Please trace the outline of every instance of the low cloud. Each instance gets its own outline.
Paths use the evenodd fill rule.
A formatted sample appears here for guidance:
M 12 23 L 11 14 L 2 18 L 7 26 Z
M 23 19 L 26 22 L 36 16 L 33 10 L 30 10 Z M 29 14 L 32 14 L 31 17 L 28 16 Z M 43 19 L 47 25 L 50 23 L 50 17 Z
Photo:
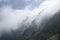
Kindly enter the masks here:
M 23 10 L 18 10 L 20 9 L 15 10 L 10 6 L 4 6 L 0 8 L 0 29 L 1 27 L 0 32 L 3 31 L 7 31 L 7 32 L 11 30 L 14 30 L 18 28 L 18 25 L 19 21 L 21 26 L 22 21 L 26 19 L 28 16 L 28 18 L 27 22 L 30 23 L 35 17 L 38 13 L 38 8 L 36 8 L 32 10 L 31 11 L 30 6 L 25 7 Z
M 20 27 L 22 27 L 21 24 L 26 18 L 28 18 L 26 22 L 24 22 L 26 25 L 29 24 L 30 25 L 31 23 L 35 19 L 36 24 L 38 25 L 44 18 L 49 18 L 55 14 L 55 12 L 57 12 L 58 10 L 60 10 L 60 0 L 47 0 L 43 3 L 38 8 L 34 8 L 34 9 L 31 8 L 31 5 L 26 6 L 24 9 L 17 9 L 15 10 L 12 8 L 12 6 L 9 5 L 8 6 L 4 6 L 0 8 L 0 35 L 3 31 L 10 32 L 11 30 L 16 30 L 18 28 L 18 22 L 20 24 Z M 37 15 L 40 15 L 37 17 Z M 41 13 L 39 14 L 39 13 Z M 36 17 L 37 17 L 37 18 Z M 36 18 L 36 19 L 35 18 Z

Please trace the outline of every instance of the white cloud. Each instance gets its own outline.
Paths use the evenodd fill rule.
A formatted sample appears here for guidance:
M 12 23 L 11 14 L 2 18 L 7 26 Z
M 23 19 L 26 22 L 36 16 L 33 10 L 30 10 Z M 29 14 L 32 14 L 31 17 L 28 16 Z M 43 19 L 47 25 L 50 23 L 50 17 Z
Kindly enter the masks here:
M 37 16 L 39 17 L 35 19 L 37 20 L 35 20 L 37 24 L 38 26 L 39 24 L 41 21 L 41 20 L 45 20 L 45 18 L 49 19 L 50 18 L 59 10 L 60 10 L 60 0 L 47 0 L 43 3 L 42 3 L 38 10 L 40 10 L 40 16 Z M 41 9 L 42 9 L 42 10 L 41 11 Z M 41 18 L 40 19 L 40 17 L 41 17 Z
M 13 30 L 17 29 L 19 21 L 20 23 L 27 18 L 25 17 L 28 17 L 27 23 L 28 21 L 29 23 L 35 18 L 35 14 L 36 16 L 38 11 L 37 12 L 37 8 L 32 10 L 29 9 L 29 6 L 28 6 L 21 10 L 19 9 L 15 10 L 10 6 L 4 6 L 0 8 L 0 14 L 2 17 L 2 21 L 0 21 L 0 29 L 1 27 L 0 32 L 3 31 L 7 31 L 7 32 L 11 30 L 12 29 Z
M 28 20 L 25 22 L 26 26 L 28 23 L 31 23 L 33 19 L 34 20 L 39 13 L 39 12 L 42 12 L 40 13 L 40 16 L 38 16 L 38 18 L 36 19 L 36 23 L 38 24 L 40 20 L 40 21 L 46 17 L 49 17 L 52 16 L 52 14 L 53 14 L 60 9 L 60 1 L 59 0 L 48 0 L 41 4 L 39 7 L 32 10 L 30 9 L 31 8 L 31 5 L 26 6 L 24 9 L 21 10 L 20 9 L 15 10 L 11 6 L 4 6 L 0 8 L 0 14 L 2 16 L 2 21 L 0 21 L 0 33 L 1 33 L 1 31 L 7 31 L 7 32 L 10 31 L 11 29 L 14 30 L 18 28 L 18 24 L 19 22 L 22 23 L 23 20 L 25 20 L 28 17 Z M 21 24 L 20 24 L 21 25 Z M 21 27 L 21 26 L 20 27 Z

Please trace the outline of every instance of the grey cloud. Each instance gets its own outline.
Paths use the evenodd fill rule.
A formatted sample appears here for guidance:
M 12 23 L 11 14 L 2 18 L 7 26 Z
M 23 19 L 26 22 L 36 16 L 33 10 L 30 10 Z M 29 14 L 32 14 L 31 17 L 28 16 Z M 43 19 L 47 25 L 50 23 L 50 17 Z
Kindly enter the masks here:
M 37 1 L 32 0 L 28 1 L 24 0 L 2 0 L 0 3 L 0 7 L 6 5 L 13 5 L 11 6 L 15 9 L 23 9 L 25 6 L 30 5 L 34 8 L 34 7 L 38 7 L 40 3 L 41 4 L 44 0 L 35 0 Z

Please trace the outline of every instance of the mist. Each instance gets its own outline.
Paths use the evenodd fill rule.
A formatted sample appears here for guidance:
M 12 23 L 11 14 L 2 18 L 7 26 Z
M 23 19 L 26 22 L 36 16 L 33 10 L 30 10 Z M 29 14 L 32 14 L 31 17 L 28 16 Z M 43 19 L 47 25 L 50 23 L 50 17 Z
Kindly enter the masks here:
M 24 26 L 25 25 L 26 26 L 26 29 L 31 27 L 29 26 L 32 25 L 33 20 L 36 20 L 34 22 L 36 26 L 37 24 L 36 28 L 37 26 L 39 29 L 39 26 L 41 30 L 42 26 L 41 28 L 40 25 L 43 21 L 44 23 L 44 20 L 48 20 L 52 17 L 53 17 L 54 14 L 60 10 L 60 0 L 48 0 L 44 1 L 41 5 L 38 5 L 40 6 L 34 9 L 31 9 L 31 5 L 26 6 L 24 9 L 20 9 L 14 10 L 11 5 L 7 5 L 0 8 L 0 36 L 5 32 L 10 33 L 13 29 L 13 31 L 17 30 L 17 29 L 22 27 L 22 22 Z M 23 28 L 22 30 L 24 30 Z M 25 21 L 24 22 L 24 20 L 25 20 Z M 25 27 L 24 27 L 24 28 L 25 28 Z

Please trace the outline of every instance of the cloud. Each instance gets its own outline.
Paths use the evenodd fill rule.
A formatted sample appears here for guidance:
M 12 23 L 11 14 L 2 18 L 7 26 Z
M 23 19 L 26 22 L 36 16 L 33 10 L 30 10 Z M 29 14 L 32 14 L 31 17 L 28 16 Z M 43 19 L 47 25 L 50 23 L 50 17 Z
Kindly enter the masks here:
M 23 21 L 24 20 L 28 17 L 27 23 L 25 22 L 25 24 L 27 24 L 31 22 L 35 17 L 37 15 L 38 11 L 37 11 L 37 8 L 34 9 L 32 10 L 29 9 L 29 6 L 25 7 L 24 9 L 20 10 L 20 9 L 14 10 L 11 6 L 4 6 L 0 8 L 0 15 L 2 15 L 0 16 L 0 27 L 1 29 L 0 29 L 0 33 L 2 33 L 4 30 L 5 32 L 10 32 L 11 30 L 16 30 L 18 28 L 18 23 L 20 22 L 20 26 Z M 20 27 L 21 27 L 21 26 Z
M 39 6 L 40 14 L 36 19 L 35 21 L 36 25 L 38 25 L 39 26 L 41 22 L 45 22 L 42 20 L 47 20 L 52 17 L 53 17 L 54 13 L 55 15 L 57 11 L 58 12 L 59 9 L 60 11 L 60 0 L 47 0 L 43 3 L 42 3 L 40 7 Z M 40 17 L 41 17 L 41 18 L 40 19 Z
M 0 2 L 0 6 L 7 5 L 11 5 L 13 7 L 11 8 L 18 9 L 25 9 L 23 8 L 29 5 L 32 5 L 30 6 L 34 8 L 39 6 L 39 4 L 40 4 L 44 1 L 40 0 L 3 0 Z
M 16 30 L 18 28 L 18 22 L 20 24 L 20 27 L 22 27 L 21 24 L 27 18 L 28 18 L 27 21 L 23 23 L 27 26 L 27 24 L 30 25 L 31 22 L 35 19 L 36 24 L 39 25 L 39 23 L 41 23 L 42 20 L 44 19 L 45 20 L 44 18 L 49 18 L 52 17 L 55 14 L 55 12 L 57 12 L 58 10 L 60 10 L 60 0 L 47 0 L 43 2 L 41 5 L 40 4 L 38 8 L 34 8 L 33 10 L 32 8 L 31 5 L 26 6 L 24 9 L 16 9 L 15 11 L 12 7 L 11 5 L 4 6 L 0 8 L 0 15 L 2 15 L 0 16 L 0 34 L 2 34 L 3 31 L 5 31 L 5 32 L 10 32 L 11 30 Z M 37 15 L 40 15 L 37 17 Z M 41 13 L 39 14 L 39 13 Z M 37 17 L 37 18 L 36 17 Z M 36 18 L 36 19 L 35 18 Z
M 31 5 L 32 8 L 39 7 L 39 5 L 45 1 L 46 0 L 25 0 L 26 3 Z

